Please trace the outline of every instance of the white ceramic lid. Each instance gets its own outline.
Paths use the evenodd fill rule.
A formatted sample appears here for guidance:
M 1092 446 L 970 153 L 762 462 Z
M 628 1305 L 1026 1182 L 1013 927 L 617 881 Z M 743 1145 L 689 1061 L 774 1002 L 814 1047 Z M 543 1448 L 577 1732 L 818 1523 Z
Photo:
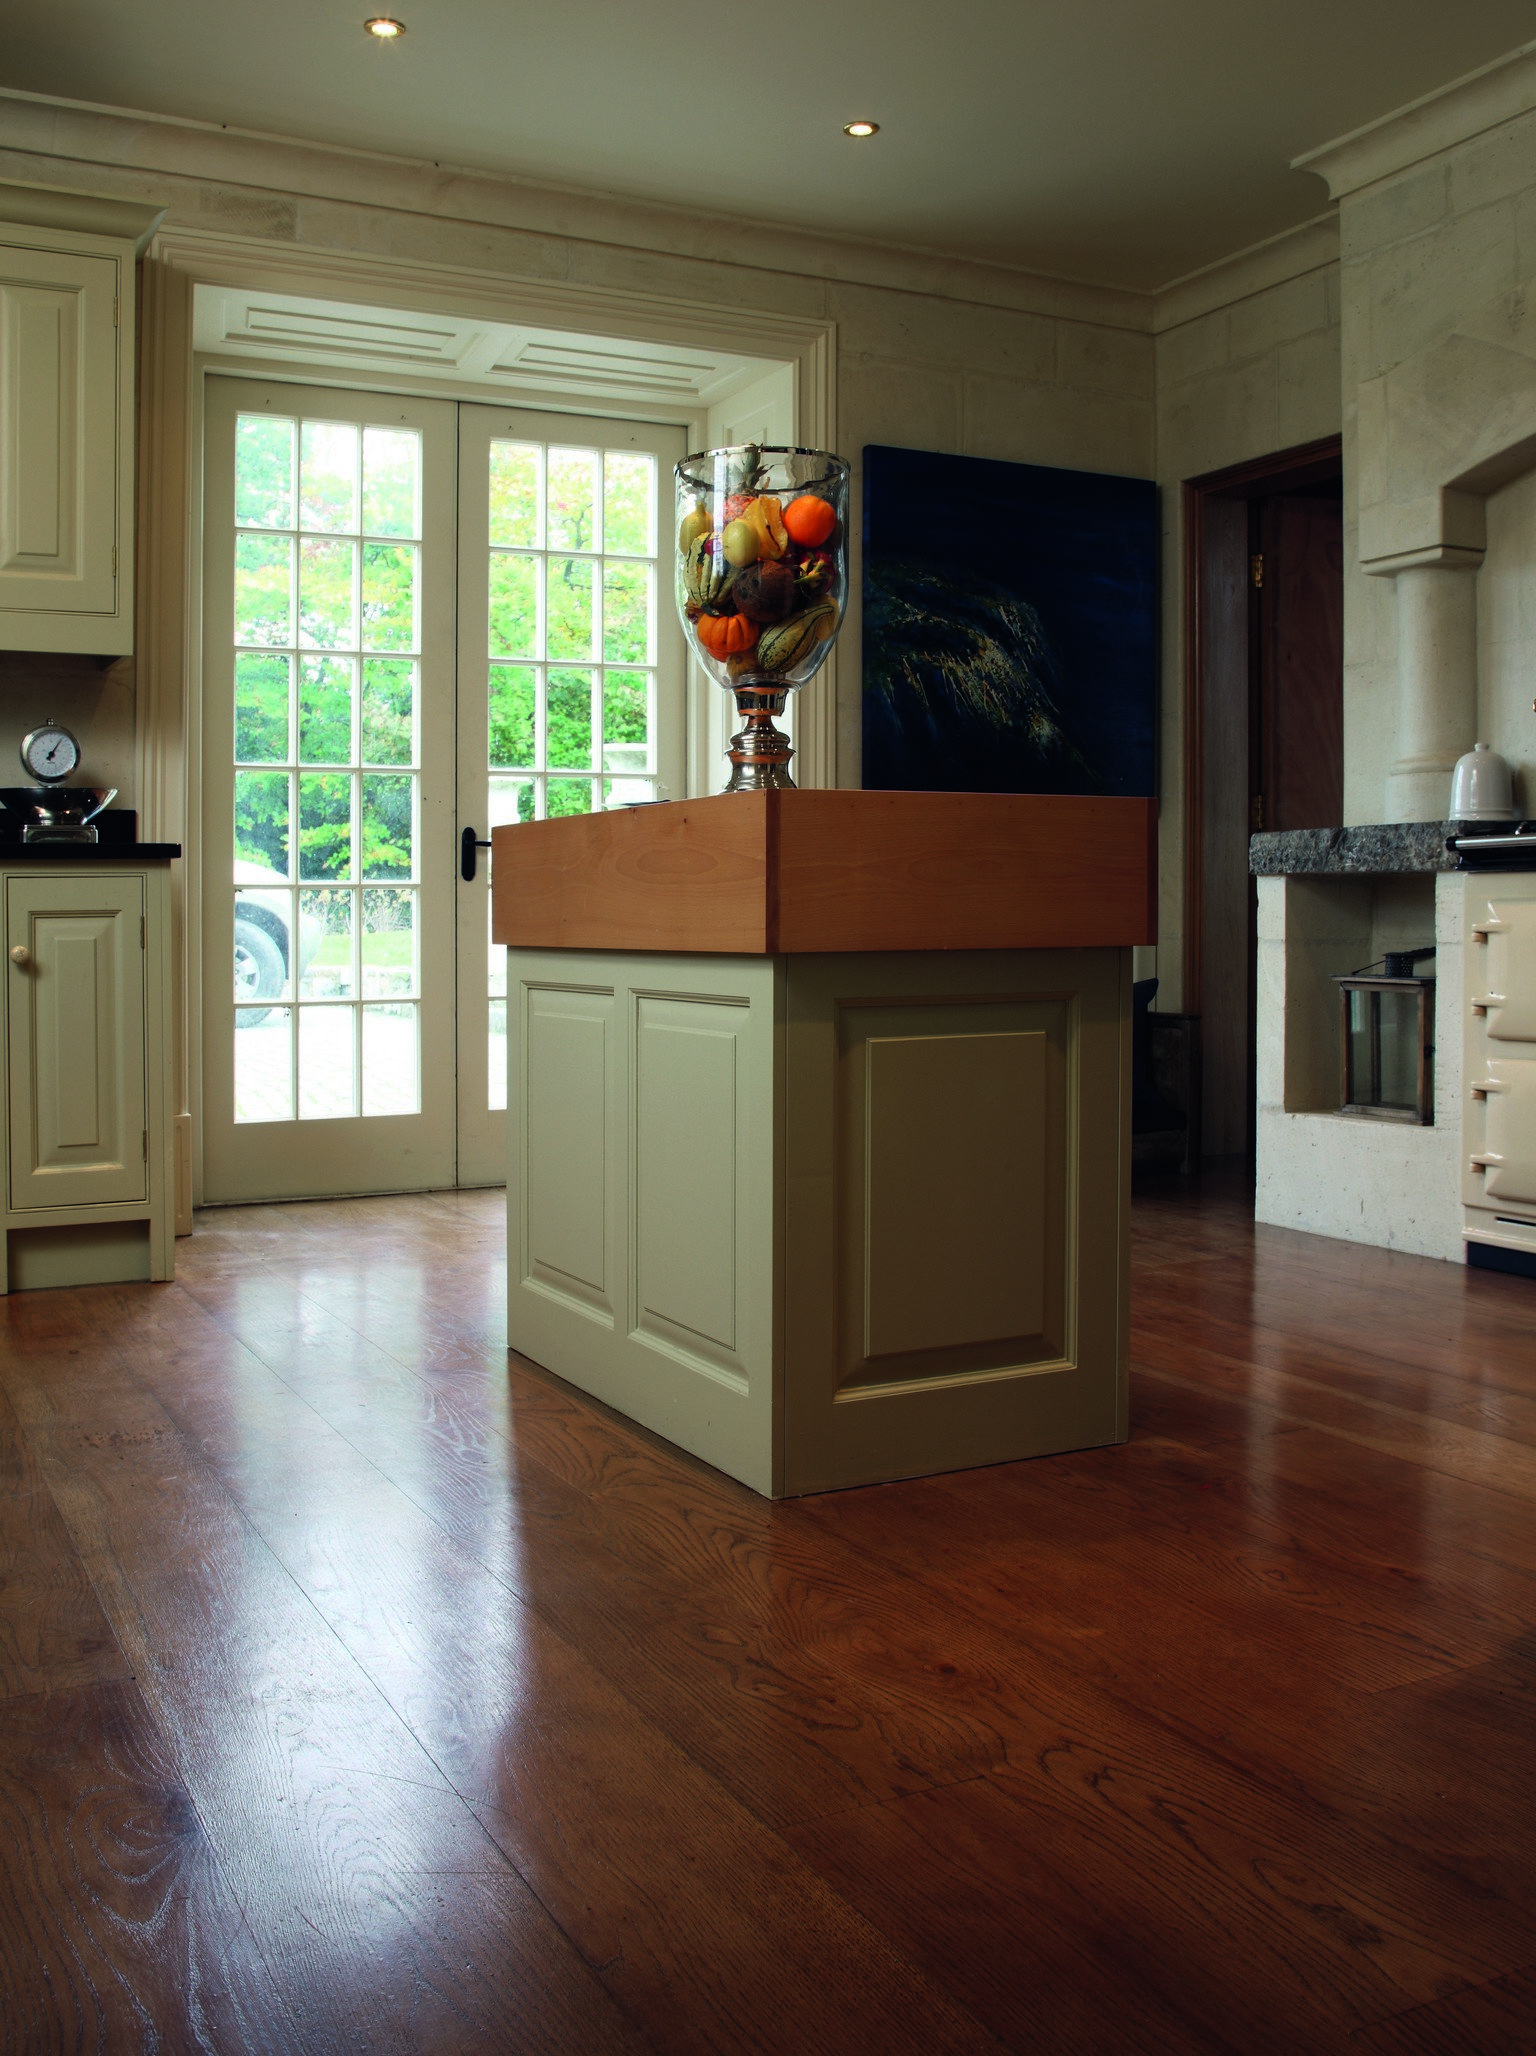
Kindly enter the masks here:
M 1485 742 L 1480 742 L 1458 760 L 1453 773 L 1449 817 L 1453 821 L 1511 821 L 1515 819 L 1512 772 L 1508 762 Z

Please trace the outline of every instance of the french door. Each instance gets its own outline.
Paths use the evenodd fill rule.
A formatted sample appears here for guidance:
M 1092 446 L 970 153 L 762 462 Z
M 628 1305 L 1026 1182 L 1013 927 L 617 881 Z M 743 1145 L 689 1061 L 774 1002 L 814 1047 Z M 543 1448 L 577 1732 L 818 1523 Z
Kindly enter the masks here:
M 211 1202 L 499 1183 L 505 1178 L 506 1027 L 503 952 L 490 946 L 487 852 L 465 880 L 461 836 L 485 840 L 491 826 L 633 802 L 680 790 L 685 728 L 683 643 L 660 572 L 667 473 L 685 446 L 681 429 L 216 377 L 208 380 L 204 600 L 204 1195 Z

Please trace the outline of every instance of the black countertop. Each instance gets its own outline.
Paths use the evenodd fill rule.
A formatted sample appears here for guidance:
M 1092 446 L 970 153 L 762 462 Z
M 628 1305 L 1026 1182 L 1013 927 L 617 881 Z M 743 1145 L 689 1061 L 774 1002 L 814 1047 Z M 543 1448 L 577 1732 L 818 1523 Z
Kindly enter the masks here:
M 94 844 L 48 841 L 27 843 L 0 842 L 0 865 L 46 861 L 84 861 L 92 863 L 132 862 L 157 859 L 174 859 L 183 856 L 182 846 L 175 843 L 103 842 Z
M 148 843 L 137 841 L 137 811 L 130 808 L 108 808 L 96 817 L 97 843 L 81 843 L 42 841 L 26 843 L 21 840 L 21 821 L 8 810 L 0 810 L 0 863 L 83 860 L 91 863 L 176 859 L 183 855 L 182 845 L 171 843 Z

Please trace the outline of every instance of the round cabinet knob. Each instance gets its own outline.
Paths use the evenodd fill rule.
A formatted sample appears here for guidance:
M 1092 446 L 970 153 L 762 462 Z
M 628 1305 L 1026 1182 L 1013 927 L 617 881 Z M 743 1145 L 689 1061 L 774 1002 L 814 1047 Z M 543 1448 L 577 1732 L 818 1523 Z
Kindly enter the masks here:
M 26 967 L 32 960 L 30 951 L 26 946 L 18 944 L 10 949 L 9 953 L 10 961 L 19 967 Z

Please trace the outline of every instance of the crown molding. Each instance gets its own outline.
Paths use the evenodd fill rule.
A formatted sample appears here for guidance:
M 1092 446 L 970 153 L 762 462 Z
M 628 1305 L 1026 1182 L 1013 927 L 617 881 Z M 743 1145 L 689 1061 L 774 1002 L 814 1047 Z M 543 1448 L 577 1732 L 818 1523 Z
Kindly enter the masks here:
M 1152 328 L 1159 334 L 1315 271 L 1338 265 L 1340 246 L 1337 210 L 1330 210 L 1169 283 L 1155 294 Z
M 1486 65 L 1346 135 L 1291 160 L 1292 169 L 1315 172 L 1325 178 L 1335 201 L 1378 183 L 1536 109 L 1536 44 L 1533 40 Z
M 164 209 L 136 200 L 84 192 L 75 189 L 10 180 L 0 180 L 0 222 L 131 241 L 141 253 L 163 218 Z
M 708 214 L 604 192 L 211 123 L 0 87 L 0 152 L 32 157 L 48 169 L 64 163 L 143 188 L 160 178 L 235 188 L 301 202 L 335 202 L 501 230 L 824 282 L 860 284 L 1141 332 L 1150 330 L 1154 295 L 909 246 L 833 235 L 759 220 Z M 169 223 L 195 218 L 195 195 L 169 199 Z

